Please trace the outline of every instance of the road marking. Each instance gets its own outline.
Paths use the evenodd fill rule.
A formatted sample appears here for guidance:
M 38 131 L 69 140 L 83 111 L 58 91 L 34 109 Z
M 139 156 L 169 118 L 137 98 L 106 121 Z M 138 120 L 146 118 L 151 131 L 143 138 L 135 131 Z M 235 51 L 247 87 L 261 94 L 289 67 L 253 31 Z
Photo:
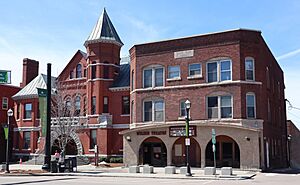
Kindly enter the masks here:
M 265 174 L 265 176 L 276 176 L 278 174 L 271 173 L 267 173 L 269 174 Z

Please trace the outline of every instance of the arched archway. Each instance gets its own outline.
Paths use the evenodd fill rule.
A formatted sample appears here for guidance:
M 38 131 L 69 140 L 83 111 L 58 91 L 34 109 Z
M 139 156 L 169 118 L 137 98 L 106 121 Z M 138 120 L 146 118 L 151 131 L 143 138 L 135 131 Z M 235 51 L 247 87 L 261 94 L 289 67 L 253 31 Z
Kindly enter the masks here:
M 139 164 L 148 164 L 150 165 L 159 167 L 160 166 L 166 166 L 167 164 L 167 150 L 165 145 L 163 141 L 160 139 L 156 137 L 150 137 L 146 139 L 145 139 L 140 146 L 139 151 Z
M 174 143 L 172 147 L 172 164 L 176 166 L 185 166 L 186 164 L 186 152 L 185 137 L 179 137 Z M 189 160 L 191 166 L 194 167 L 201 167 L 201 149 L 198 143 L 195 139 L 191 137 L 190 139 L 191 143 L 190 142 L 189 157 L 190 157 Z
M 227 167 L 240 168 L 240 150 L 238 145 L 236 141 L 230 137 L 225 135 L 220 135 L 216 137 L 216 163 L 217 167 L 222 167 L 226 166 Z M 212 148 L 212 141 L 210 140 L 207 145 L 206 147 L 205 156 L 205 165 L 208 166 L 213 166 L 214 164 L 214 160 Z

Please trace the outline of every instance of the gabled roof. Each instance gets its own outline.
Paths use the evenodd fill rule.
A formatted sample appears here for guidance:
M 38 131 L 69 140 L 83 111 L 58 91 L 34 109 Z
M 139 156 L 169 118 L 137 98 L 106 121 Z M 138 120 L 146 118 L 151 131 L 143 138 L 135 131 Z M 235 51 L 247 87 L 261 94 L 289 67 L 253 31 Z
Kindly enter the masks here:
M 16 94 L 12 97 L 14 100 L 23 99 L 36 98 L 38 97 L 38 93 L 37 88 L 46 89 L 47 89 L 47 75 L 41 74 L 35 78 L 28 84 L 23 88 Z M 51 77 L 51 82 L 52 90 L 53 91 L 54 91 L 56 78 L 55 77 Z M 52 93 L 53 95 L 54 93 L 52 92 Z
M 87 45 L 91 43 L 104 42 L 109 42 L 114 43 L 118 45 L 122 46 L 123 44 L 114 27 L 105 9 L 104 7 L 104 9 L 96 24 L 93 29 L 91 33 L 87 39 L 84 44 L 85 47 L 87 47 Z
M 128 87 L 129 87 L 130 83 L 130 64 L 123 64 L 121 65 L 120 66 L 120 70 L 119 74 L 117 78 L 112 85 L 111 88 Z

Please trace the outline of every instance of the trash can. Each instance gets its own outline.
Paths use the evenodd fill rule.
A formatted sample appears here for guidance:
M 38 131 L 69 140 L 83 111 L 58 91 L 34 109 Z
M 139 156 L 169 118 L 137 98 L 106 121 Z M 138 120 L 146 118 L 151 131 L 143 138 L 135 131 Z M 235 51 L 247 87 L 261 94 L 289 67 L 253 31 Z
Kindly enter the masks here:
M 50 168 L 50 172 L 53 173 L 57 173 L 58 171 L 57 161 L 56 160 L 52 160 L 54 161 L 51 161 Z
M 72 171 L 77 171 L 77 157 L 70 157 L 72 169 Z
M 65 161 L 65 170 L 69 172 L 72 172 L 73 171 L 72 167 L 71 160 L 70 158 L 66 158 Z
M 58 167 L 60 173 L 63 173 L 65 170 L 65 163 L 63 162 L 59 162 Z

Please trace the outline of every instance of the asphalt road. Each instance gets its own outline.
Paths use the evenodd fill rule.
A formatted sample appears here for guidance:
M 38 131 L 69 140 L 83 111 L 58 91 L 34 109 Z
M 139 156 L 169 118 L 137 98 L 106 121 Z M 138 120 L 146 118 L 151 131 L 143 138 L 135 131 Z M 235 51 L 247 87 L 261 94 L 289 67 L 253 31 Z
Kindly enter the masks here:
M 169 184 L 174 185 L 181 185 L 185 184 L 192 185 L 210 184 L 215 185 L 236 185 L 234 184 L 243 185 L 251 185 L 255 184 L 270 185 L 282 185 L 286 184 L 293 185 L 300 185 L 300 174 L 284 174 L 268 173 L 258 174 L 258 175 L 252 179 L 248 180 L 194 180 L 172 179 L 164 179 L 142 178 L 125 178 L 103 177 L 94 177 L 72 176 L 45 176 L 41 177 L 33 176 L 10 176 L 0 176 L 0 185 L 7 185 L 9 184 L 14 185 L 33 185 L 37 184 L 42 185 L 57 185 L 61 184 L 68 185 L 73 185 L 77 184 L 82 185 L 96 184 L 111 185 L 135 185 L 133 184 L 144 185 Z

